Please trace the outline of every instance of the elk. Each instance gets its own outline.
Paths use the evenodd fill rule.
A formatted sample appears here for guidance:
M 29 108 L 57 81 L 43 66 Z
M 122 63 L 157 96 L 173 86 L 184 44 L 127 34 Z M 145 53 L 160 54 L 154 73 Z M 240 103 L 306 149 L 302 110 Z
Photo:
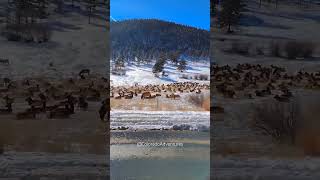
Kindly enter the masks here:
M 7 102 L 5 107 L 7 108 L 3 109 L 0 109 L 0 113 L 3 114 L 7 114 L 12 113 L 12 102 Z
M 274 97 L 277 101 L 282 102 L 289 102 L 290 101 L 289 97 L 276 95 Z
M 131 92 L 129 93 L 124 95 L 125 99 L 132 99 L 133 98 L 133 94 L 135 93 Z
M 79 106 L 82 110 L 86 110 L 88 107 L 88 102 L 87 104 L 85 96 L 81 95 L 80 97 L 79 95 L 79 99 L 78 102 Z
M 9 78 L 3 78 L 4 86 L 7 87 L 11 81 Z
M 151 94 L 148 90 L 147 92 L 143 92 L 141 96 L 141 99 L 146 99 L 151 97 Z
M 167 93 L 166 96 L 168 98 L 174 99 L 179 98 L 180 98 L 180 95 L 172 93 L 173 94 L 168 95 Z
M 110 114 L 110 105 L 109 107 L 107 101 L 109 99 L 107 99 L 103 101 L 102 100 L 102 105 L 99 110 L 99 113 L 101 121 L 104 121 L 105 120 L 105 116 L 108 115 L 107 118 L 108 120 L 110 115 L 109 112 Z
M 43 111 L 45 111 L 46 107 L 46 100 L 34 100 L 30 97 L 26 98 L 25 101 L 27 101 L 30 106 L 33 107 L 42 106 Z
M 90 75 L 90 70 L 88 69 L 83 69 L 79 72 L 78 76 L 79 75 L 81 79 L 85 79 L 84 73 L 85 74 Z

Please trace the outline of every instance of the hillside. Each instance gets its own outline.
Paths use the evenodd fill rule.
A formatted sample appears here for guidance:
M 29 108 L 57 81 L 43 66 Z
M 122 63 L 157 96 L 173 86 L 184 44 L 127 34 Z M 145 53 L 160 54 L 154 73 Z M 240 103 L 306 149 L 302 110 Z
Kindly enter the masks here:
M 173 51 L 179 51 L 185 55 L 197 57 L 208 57 L 210 44 L 209 37 L 210 35 L 208 31 L 186 26 L 164 21 L 152 19 L 136 19 L 134 20 L 128 20 L 115 22 L 111 22 L 110 31 L 112 53 L 113 58 L 118 56 L 120 54 L 126 57 L 138 56 L 144 59 L 156 57 L 161 52 L 167 53 Z
M 107 22 L 108 12 L 104 5 L 99 5 L 94 12 L 89 23 L 88 20 L 88 14 L 85 2 L 74 2 L 72 6 L 72 1 L 63 1 L 61 5 L 61 11 L 57 10 L 58 6 L 53 2 L 49 3 L 47 9 L 49 16 L 45 19 L 40 19 L 37 23 L 43 24 L 47 25 L 51 34 L 51 38 L 48 42 L 40 43 L 34 42 L 8 41 L 3 33 L 6 29 L 6 12 L 7 0 L 0 0 L 0 27 L 1 31 L 0 42 L 0 59 L 9 59 L 9 65 L 0 64 L 1 77 L 11 76 L 20 77 L 39 75 L 62 77 L 73 73 L 77 74 L 81 69 L 88 68 L 93 72 L 101 74 L 105 74 L 108 54 L 108 34 L 106 20 Z
M 246 6 L 243 12 L 238 25 L 233 27 L 233 32 L 229 33 L 224 29 L 218 27 L 216 19 L 212 18 L 211 37 L 213 61 L 217 64 L 217 68 L 212 69 L 211 100 L 214 104 L 211 122 L 211 139 L 215 139 L 211 146 L 212 157 L 211 162 L 217 163 L 211 169 L 214 179 L 284 179 L 318 179 L 317 175 L 311 172 L 320 167 L 311 164 L 319 159 L 315 154 L 309 152 L 309 148 L 314 152 L 319 152 L 319 141 L 313 140 L 312 137 L 319 137 L 319 134 L 313 132 L 313 128 L 318 132 L 319 123 L 309 123 L 317 120 L 319 115 L 312 107 L 318 108 L 319 87 L 309 85 L 311 81 L 303 77 L 300 84 L 284 78 L 288 75 L 296 77 L 299 71 L 312 73 L 320 71 L 320 37 L 318 32 L 320 27 L 319 6 L 308 1 L 264 1 L 254 0 L 252 1 L 244 1 Z M 296 138 L 295 142 L 282 139 L 277 141 L 276 137 L 265 132 L 261 126 L 270 128 L 272 132 L 276 132 L 276 126 L 271 127 L 269 122 L 283 122 L 279 124 L 285 124 L 286 115 L 282 116 L 282 120 L 277 119 L 281 113 L 285 114 L 290 111 L 293 119 L 299 119 L 294 127 L 295 132 L 289 136 Z M 261 69 L 268 69 L 276 66 L 282 68 L 284 72 L 280 73 L 279 77 L 275 78 L 274 74 L 264 78 L 258 77 Z M 257 84 L 246 86 L 247 81 L 245 76 L 247 72 L 255 74 Z M 292 96 L 285 101 L 281 101 L 278 97 L 283 95 L 282 85 L 288 89 Z M 290 56 L 308 47 L 311 54 Z M 240 67 L 244 64 L 255 68 L 250 68 L 238 71 L 237 67 Z M 229 96 L 218 88 L 226 89 L 234 94 Z M 217 72 L 225 64 L 228 70 Z M 310 137 L 305 136 L 305 132 L 309 132 L 313 133 Z M 305 168 L 297 168 L 301 166 L 306 167 L 313 166 L 312 170 Z M 292 171 L 298 172 L 293 177 L 289 176 Z M 319 78 L 315 79 L 314 84 L 319 84 Z M 290 167 L 281 166 L 290 163 Z M 266 90 L 267 94 L 259 93 Z M 259 114 L 260 110 L 266 114 Z M 258 121 L 264 118 L 264 122 Z M 268 87 L 271 83 L 273 88 Z M 305 176 L 312 173 L 312 176 Z M 222 9 L 218 5 L 217 9 Z M 266 167 L 274 167 L 270 169 Z

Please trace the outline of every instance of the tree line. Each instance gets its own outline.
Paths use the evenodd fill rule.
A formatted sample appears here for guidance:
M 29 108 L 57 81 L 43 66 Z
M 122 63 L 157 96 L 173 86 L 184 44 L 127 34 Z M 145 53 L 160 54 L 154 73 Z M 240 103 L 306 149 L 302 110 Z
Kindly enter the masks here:
M 152 68 L 152 72 L 156 75 L 160 73 L 165 73 L 164 70 L 165 65 L 170 61 L 175 67 L 176 65 L 177 70 L 182 71 L 183 71 L 186 69 L 187 65 L 187 61 L 183 58 L 179 52 L 173 52 L 169 53 L 160 53 L 160 54 L 155 60 Z M 114 59 L 114 64 L 116 68 L 124 68 L 126 63 L 125 56 L 123 55 L 120 56 Z M 136 58 L 136 63 L 138 63 L 138 65 L 142 63 L 146 63 L 143 61 L 137 61 L 138 59 Z
M 185 56 L 198 58 L 209 59 L 210 35 L 209 31 L 199 29 L 177 24 L 153 19 L 137 19 L 133 20 L 129 20 L 117 22 L 111 22 L 110 30 L 111 46 L 111 53 L 112 51 L 111 59 L 115 59 L 120 56 L 124 56 L 127 61 L 133 61 L 136 59 L 141 60 L 146 62 L 150 62 L 157 58 L 162 54 L 167 54 L 178 53 Z

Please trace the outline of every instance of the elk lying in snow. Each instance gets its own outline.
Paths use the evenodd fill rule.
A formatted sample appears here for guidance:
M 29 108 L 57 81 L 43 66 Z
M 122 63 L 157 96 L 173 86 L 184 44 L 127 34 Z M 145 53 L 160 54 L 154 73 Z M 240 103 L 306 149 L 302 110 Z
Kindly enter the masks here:
M 26 99 L 26 100 L 31 107 L 36 107 L 41 106 L 44 112 L 46 108 L 46 100 L 34 100 L 30 97 L 29 97 L 27 98 Z
M 4 87 L 5 85 L 7 87 L 11 81 L 9 78 L 3 78 Z
M 90 70 L 88 69 L 83 69 L 79 72 L 78 76 L 79 75 L 81 79 L 85 79 L 84 73 L 85 74 L 90 75 Z
M 59 105 L 63 105 L 62 104 L 66 107 L 62 108 L 58 108 L 60 107 L 54 109 L 50 111 L 48 117 L 49 119 L 54 118 L 67 118 L 72 114 L 74 114 L 74 106 L 75 98 L 73 96 L 69 95 L 67 98 L 67 101 L 60 102 Z
M 150 93 L 152 92 L 143 92 L 141 96 L 141 99 L 152 99 L 157 97 L 157 95 L 155 94 Z
M 79 75 L 83 74 L 81 75 L 85 74 L 89 74 L 88 75 L 90 74 L 90 70 L 88 69 L 82 69 L 79 73 Z
M 180 95 L 172 93 L 173 94 L 168 95 L 167 93 L 166 96 L 168 98 L 175 99 L 180 98 Z
M 141 99 L 145 99 L 151 97 L 151 93 L 149 92 L 143 92 L 141 96 Z
M 119 94 L 117 94 L 113 97 L 116 99 L 121 99 L 122 96 Z
M 129 93 L 124 95 L 124 98 L 127 99 L 132 99 L 134 94 L 135 93 L 131 92 Z
M 134 94 L 134 96 L 136 96 L 140 95 L 141 99 L 149 99 L 154 98 L 158 96 L 161 96 L 162 93 L 178 93 L 176 92 L 183 93 L 189 93 L 194 92 L 198 94 L 202 93 L 202 89 L 206 90 L 210 89 L 210 86 L 205 84 L 201 84 L 193 82 L 178 82 L 176 83 L 166 84 L 156 85 L 150 84 L 141 86 L 143 85 L 136 84 L 133 86 L 125 87 L 127 86 L 121 86 L 115 87 L 111 86 L 111 90 L 110 95 L 111 98 L 119 99 L 123 98 L 128 99 L 132 99 Z

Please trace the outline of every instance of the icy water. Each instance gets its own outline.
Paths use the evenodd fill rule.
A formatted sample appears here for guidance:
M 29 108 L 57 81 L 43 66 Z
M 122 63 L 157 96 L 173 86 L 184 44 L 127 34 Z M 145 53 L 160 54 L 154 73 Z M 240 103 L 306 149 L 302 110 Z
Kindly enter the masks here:
M 210 153 L 209 132 L 183 131 L 156 131 L 145 130 L 141 131 L 117 131 L 111 132 L 111 137 L 110 158 L 111 162 L 110 166 L 111 178 L 113 180 L 134 179 L 141 180 L 147 179 L 158 180 L 195 180 L 209 179 L 210 169 Z M 169 143 L 172 142 L 176 142 L 175 146 L 168 146 L 154 145 L 157 143 Z M 145 146 L 137 145 L 143 141 Z M 154 146 L 150 145 L 152 142 Z
M 200 180 L 209 179 L 210 169 L 210 134 L 209 130 L 210 124 L 210 116 L 209 112 L 190 112 L 168 111 L 111 111 L 111 130 L 110 149 L 110 171 L 112 180 L 123 180 L 127 179 L 134 180 L 186 180 Z M 120 127 L 127 130 L 118 130 Z

